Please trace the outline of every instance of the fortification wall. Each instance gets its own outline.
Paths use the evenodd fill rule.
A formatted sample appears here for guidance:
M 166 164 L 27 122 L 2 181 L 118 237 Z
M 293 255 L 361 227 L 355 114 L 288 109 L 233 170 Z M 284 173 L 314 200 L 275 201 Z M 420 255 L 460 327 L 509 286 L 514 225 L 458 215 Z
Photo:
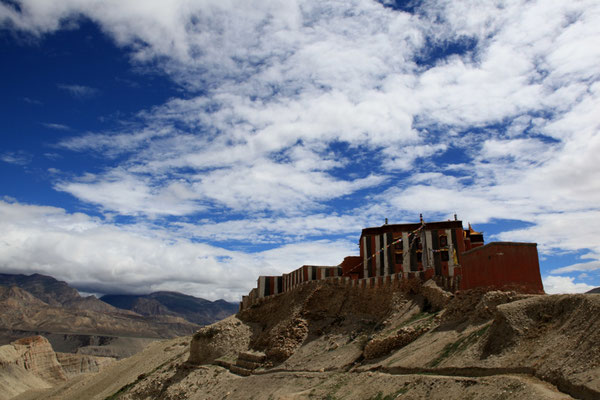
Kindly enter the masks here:
M 456 291 L 460 286 L 461 277 L 432 276 L 423 271 L 413 272 L 397 273 L 389 275 L 360 279 L 352 279 L 348 277 L 337 276 L 324 278 L 315 280 L 309 280 L 298 283 L 293 289 L 305 286 L 318 281 L 325 281 L 339 286 L 343 286 L 351 288 L 360 288 L 364 289 L 389 287 L 392 288 L 401 287 L 408 288 L 412 286 L 416 286 L 425 281 L 431 279 L 441 288 L 447 291 L 452 292 Z M 281 295 L 287 293 L 285 292 L 262 297 L 255 295 L 243 296 L 243 300 L 240 303 L 240 311 L 243 311 L 255 305 L 262 304 L 267 300 Z

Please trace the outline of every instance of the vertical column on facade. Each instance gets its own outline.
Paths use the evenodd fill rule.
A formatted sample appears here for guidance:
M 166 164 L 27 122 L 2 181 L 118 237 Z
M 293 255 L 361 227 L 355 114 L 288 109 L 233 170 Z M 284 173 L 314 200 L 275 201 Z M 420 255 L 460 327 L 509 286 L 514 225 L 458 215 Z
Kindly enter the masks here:
M 421 254 L 421 262 L 424 270 L 428 268 L 427 258 L 426 253 L 426 231 L 422 230 L 420 233 L 421 249 L 422 249 Z
M 423 250 L 425 254 L 426 258 L 427 267 L 425 268 L 433 268 L 434 266 L 432 246 L 433 246 L 432 233 L 430 230 L 426 230 L 425 233 L 425 245 L 423 246 Z
M 390 245 L 392 244 L 394 240 L 393 235 L 392 233 L 386 233 L 386 247 L 385 251 L 387 255 L 386 274 L 390 275 L 395 273 L 395 252 L 393 246 Z
M 375 256 L 375 276 L 380 276 L 381 260 L 381 254 L 380 235 L 376 235 L 375 238 L 375 250 L 374 248 Z
M 266 287 L 265 276 L 260 276 L 258 279 L 258 296 L 262 298 L 263 297 L 265 297 L 265 291 Z
M 292 286 L 294 289 L 297 285 L 297 270 L 294 270 L 292 273 Z
M 389 264 L 388 255 L 388 247 L 387 249 L 388 243 L 387 238 L 387 234 L 383 234 L 383 252 L 382 250 L 383 256 L 383 261 L 384 275 L 388 274 L 387 273 L 387 269 Z
M 369 276 L 368 271 L 368 258 L 370 255 L 368 251 L 367 240 L 367 236 L 363 236 L 363 248 L 364 252 L 363 257 L 363 278 L 367 278 Z
M 448 273 L 449 277 L 453 277 L 454 275 L 454 244 L 452 238 L 452 230 L 450 229 L 446 229 L 446 234 L 448 246 Z
M 406 273 L 411 270 L 411 260 L 410 256 L 409 237 L 408 232 L 402 232 L 403 250 L 403 272 Z M 406 274 L 405 277 L 407 276 Z

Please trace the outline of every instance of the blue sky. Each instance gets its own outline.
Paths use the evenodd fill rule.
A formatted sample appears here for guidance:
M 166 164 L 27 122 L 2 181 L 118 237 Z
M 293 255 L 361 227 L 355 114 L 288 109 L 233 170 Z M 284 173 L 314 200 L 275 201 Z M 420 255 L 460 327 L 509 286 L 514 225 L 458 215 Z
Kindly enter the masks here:
M 451 218 L 454 213 L 486 234 L 486 240 L 537 241 L 545 287 L 548 292 L 581 292 L 600 285 L 600 170 L 597 163 L 600 146 L 600 7 L 596 1 L 561 2 L 521 1 L 472 2 L 310 1 L 124 1 L 66 0 L 54 5 L 42 0 L 0 1 L 0 41 L 2 92 L 0 99 L 0 271 L 50 274 L 88 293 L 141 292 L 175 290 L 207 298 L 236 300 L 253 286 L 259 274 L 280 274 L 304 264 L 336 265 L 347 255 L 357 254 L 361 228 L 381 225 L 386 217 L 393 223 L 415 222 L 421 212 L 427 221 Z

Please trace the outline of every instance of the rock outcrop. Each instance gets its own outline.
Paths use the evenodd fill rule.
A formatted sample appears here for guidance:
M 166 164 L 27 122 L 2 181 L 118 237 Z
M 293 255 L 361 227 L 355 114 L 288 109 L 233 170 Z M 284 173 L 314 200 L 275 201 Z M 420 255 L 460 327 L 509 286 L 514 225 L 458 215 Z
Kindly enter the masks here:
M 433 280 L 429 280 L 421 286 L 420 292 L 427 300 L 432 309 L 437 311 L 442 309 L 446 307 L 451 300 L 453 299 L 454 295 L 438 286 Z
M 373 359 L 387 354 L 396 349 L 406 346 L 434 327 L 437 327 L 438 320 L 429 317 L 426 321 L 420 322 L 403 327 L 399 329 L 393 334 L 375 338 L 369 341 L 366 345 L 363 352 L 364 358 L 367 360 Z
M 93 373 L 98 372 L 107 365 L 115 361 L 115 359 L 111 357 L 101 357 L 82 354 L 60 353 L 56 353 L 56 357 L 62 368 L 63 372 L 68 379 L 86 373 Z
M 238 353 L 244 351 L 248 350 L 252 334 L 252 330 L 250 326 L 243 323 L 236 316 L 232 316 L 209 326 L 201 328 L 193 337 L 190 344 L 190 354 L 188 362 L 192 364 L 208 364 L 219 358 L 232 358 L 237 357 Z
M 15 341 L 8 345 L 0 346 L 0 400 L 9 399 L 20 393 L 30 389 L 38 389 L 47 388 L 61 383 L 72 377 L 89 372 L 97 372 L 103 367 L 113 362 L 115 359 L 76 354 L 55 353 L 47 339 L 41 336 L 33 336 Z
M 66 380 L 67 378 L 50 344 L 47 339 L 41 336 L 34 336 L 15 341 L 10 345 L 1 347 L 8 347 L 6 354 L 11 356 L 5 358 L 5 362 L 13 363 L 34 374 L 47 382 L 54 384 Z

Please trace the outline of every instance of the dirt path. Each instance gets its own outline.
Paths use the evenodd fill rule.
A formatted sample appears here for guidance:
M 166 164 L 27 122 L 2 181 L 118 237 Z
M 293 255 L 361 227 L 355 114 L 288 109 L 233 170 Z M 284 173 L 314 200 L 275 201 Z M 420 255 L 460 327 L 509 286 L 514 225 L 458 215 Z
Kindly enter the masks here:
M 541 389 L 544 388 L 547 393 L 553 392 L 557 397 L 547 397 L 551 399 L 558 398 L 572 398 L 586 400 L 592 400 L 600 398 L 600 393 L 591 390 L 566 384 L 560 381 L 558 385 L 553 382 L 543 379 L 537 375 L 535 369 L 522 367 L 512 368 L 487 368 L 475 367 L 457 368 L 453 367 L 445 368 L 428 368 L 376 367 L 370 370 L 377 371 L 394 375 L 419 375 L 426 374 L 432 376 L 459 377 L 470 378 L 502 376 L 508 376 L 517 378 L 531 385 L 535 385 Z

